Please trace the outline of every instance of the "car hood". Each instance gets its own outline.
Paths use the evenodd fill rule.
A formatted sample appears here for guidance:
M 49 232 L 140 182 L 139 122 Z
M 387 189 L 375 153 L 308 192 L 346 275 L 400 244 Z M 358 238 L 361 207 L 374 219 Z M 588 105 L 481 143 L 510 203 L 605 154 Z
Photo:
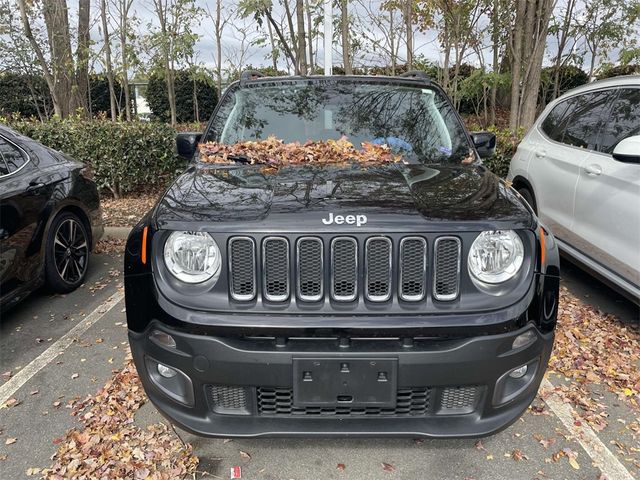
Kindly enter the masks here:
M 532 228 L 533 215 L 511 188 L 481 165 L 459 166 L 437 166 L 393 164 L 371 167 L 354 165 L 323 167 L 298 166 L 275 169 L 258 166 L 213 167 L 199 164 L 191 167 L 176 180 L 157 205 L 154 215 L 158 228 L 239 232 L 354 231 L 454 231 L 458 228 L 471 229 Z M 332 216 L 364 215 L 368 220 L 359 226 L 345 223 L 327 223 Z

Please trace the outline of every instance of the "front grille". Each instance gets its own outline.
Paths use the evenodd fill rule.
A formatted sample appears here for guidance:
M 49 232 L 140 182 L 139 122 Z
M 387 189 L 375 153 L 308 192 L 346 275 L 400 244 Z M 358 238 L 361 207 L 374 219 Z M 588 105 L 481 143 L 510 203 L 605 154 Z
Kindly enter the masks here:
M 258 291 L 267 302 L 287 302 L 292 296 L 303 302 L 322 302 L 327 295 L 335 302 L 355 302 L 361 293 L 368 302 L 389 302 L 394 294 L 404 302 L 423 302 L 431 290 L 434 299 L 441 302 L 454 301 L 459 297 L 460 286 L 462 243 L 458 237 L 448 236 L 436 237 L 430 250 L 431 241 L 421 236 L 408 236 L 395 240 L 385 236 L 371 236 L 364 238 L 341 236 L 326 239 L 319 236 L 303 236 L 289 240 L 284 237 L 269 237 L 255 240 L 251 237 L 240 236 L 229 239 L 228 255 L 230 295 L 234 301 L 254 301 Z M 261 245 L 261 257 L 257 259 L 256 245 Z
M 441 237 L 435 240 L 434 277 L 434 296 L 437 300 L 446 301 L 454 300 L 457 296 L 459 291 L 461 244 L 460 239 L 456 237 Z
M 333 239 L 331 246 L 332 298 L 338 301 L 352 301 L 356 299 L 357 295 L 358 263 L 357 265 L 357 241 L 353 238 L 343 237 Z
M 278 237 L 268 237 L 263 242 L 263 281 L 264 295 L 267 300 L 276 302 L 286 300 L 289 296 L 289 245 L 287 239 Z
M 305 301 L 317 301 L 321 299 L 323 295 L 323 266 L 324 262 L 323 249 L 323 245 L 321 239 L 313 237 L 305 237 L 298 240 L 297 245 L 297 288 L 298 298 Z
M 300 416 L 304 415 L 315 416 L 426 416 L 429 409 L 431 389 L 427 387 L 398 389 L 395 408 L 338 406 L 334 407 L 293 407 L 293 389 L 287 388 L 258 387 L 257 392 L 257 402 L 258 414 L 266 416 Z
M 229 242 L 229 256 L 230 282 L 230 292 L 233 299 L 240 301 L 248 301 L 254 298 L 256 293 L 255 256 L 255 243 L 253 239 L 249 237 L 234 237 Z
M 403 300 L 410 301 L 418 301 L 423 299 L 426 293 L 427 250 L 427 244 L 425 239 L 421 237 L 409 237 L 402 239 L 400 246 L 400 296 Z
M 389 299 L 391 295 L 392 267 L 392 256 L 391 251 L 392 247 L 391 240 L 385 237 L 373 237 L 366 240 L 366 296 L 369 301 L 385 301 Z

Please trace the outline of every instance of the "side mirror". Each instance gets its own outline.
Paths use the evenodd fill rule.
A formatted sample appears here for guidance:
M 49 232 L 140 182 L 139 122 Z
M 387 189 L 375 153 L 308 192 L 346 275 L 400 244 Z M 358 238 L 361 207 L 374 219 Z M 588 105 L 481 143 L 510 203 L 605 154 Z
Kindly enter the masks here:
M 496 144 L 496 135 L 492 133 L 488 132 L 475 132 L 471 133 L 471 137 L 478 153 L 481 158 L 489 158 L 495 156 Z
M 636 136 L 632 136 L 624 139 L 618 143 L 615 147 L 612 155 L 615 160 L 628 163 L 640 163 L 640 135 Z
M 179 156 L 183 157 L 187 159 L 191 159 L 194 155 L 196 151 L 197 147 L 203 133 L 193 132 L 183 132 L 177 134 L 176 139 L 177 152 Z

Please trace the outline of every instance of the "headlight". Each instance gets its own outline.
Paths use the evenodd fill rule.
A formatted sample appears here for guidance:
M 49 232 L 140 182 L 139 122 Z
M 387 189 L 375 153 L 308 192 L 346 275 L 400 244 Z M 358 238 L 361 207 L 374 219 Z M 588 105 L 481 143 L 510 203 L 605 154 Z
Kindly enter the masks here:
M 468 268 L 471 275 L 481 282 L 492 284 L 502 283 L 514 277 L 518 272 L 523 264 L 524 256 L 523 244 L 518 234 L 511 230 L 503 231 L 485 231 L 480 234 L 473 243 L 470 250 L 468 260 Z
M 215 241 L 208 233 L 198 232 L 173 232 L 166 241 L 164 248 L 164 260 L 169 271 L 177 278 L 186 283 L 201 283 L 214 277 L 217 281 L 221 268 L 221 253 Z

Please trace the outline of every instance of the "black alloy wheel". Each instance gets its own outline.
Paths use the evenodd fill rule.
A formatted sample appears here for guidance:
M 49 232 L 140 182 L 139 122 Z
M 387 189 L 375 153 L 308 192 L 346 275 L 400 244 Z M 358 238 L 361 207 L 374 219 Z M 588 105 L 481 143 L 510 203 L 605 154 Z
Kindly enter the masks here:
M 47 283 L 55 291 L 62 293 L 70 292 L 79 286 L 84 280 L 87 270 L 90 251 L 89 238 L 85 227 L 79 218 L 70 212 L 66 212 L 56 218 L 51 226 L 50 232 L 47 244 L 46 267 Z

